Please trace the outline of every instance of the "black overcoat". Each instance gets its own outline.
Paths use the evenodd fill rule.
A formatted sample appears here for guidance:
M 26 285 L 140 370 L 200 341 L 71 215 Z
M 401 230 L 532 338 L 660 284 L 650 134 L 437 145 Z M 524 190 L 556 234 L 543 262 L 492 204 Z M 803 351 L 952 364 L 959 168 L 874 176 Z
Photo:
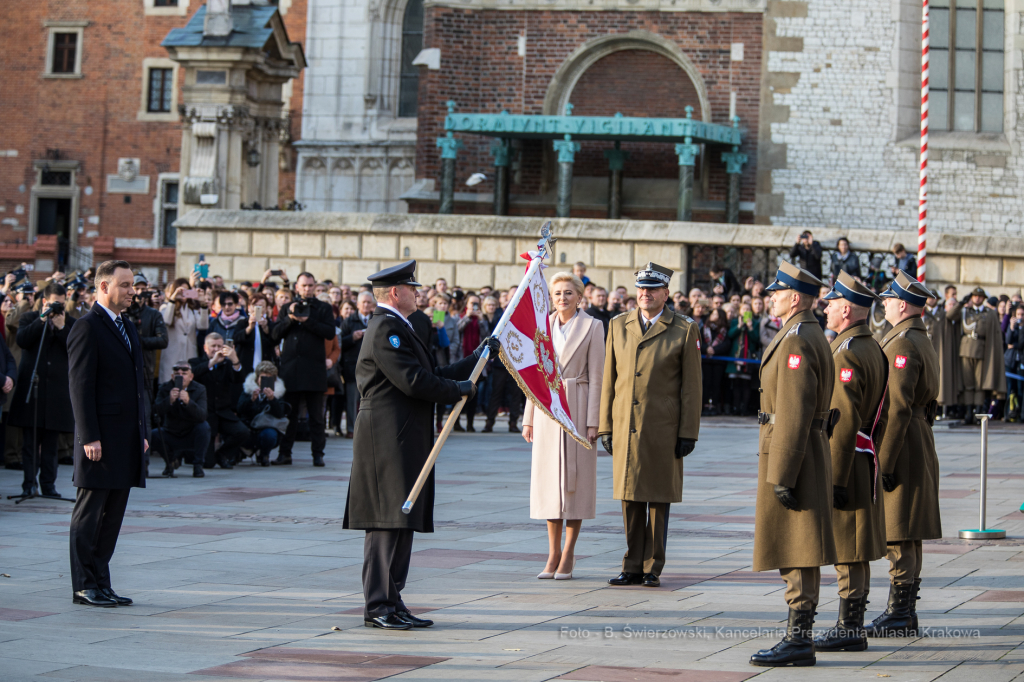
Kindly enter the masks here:
M 35 404 L 31 397 L 26 403 L 26 396 L 30 393 L 32 372 L 41 343 L 43 347 L 38 366 L 39 383 L 38 394 L 39 401 L 38 420 L 39 427 L 46 430 L 70 433 L 75 431 L 68 384 L 68 361 L 67 340 L 75 320 L 66 314 L 64 328 L 58 330 L 50 323 L 43 340 L 43 331 L 47 323 L 41 319 L 38 312 L 30 311 L 21 316 L 16 340 L 23 351 L 11 407 L 9 420 L 12 425 L 24 428 L 33 428 Z
M 324 392 L 328 388 L 325 362 L 326 358 L 325 341 L 334 337 L 336 333 L 332 308 L 327 303 L 314 299 L 306 299 L 311 306 L 309 319 L 298 323 L 288 316 L 289 308 L 282 309 L 272 331 L 274 342 L 284 342 L 281 354 L 279 375 L 290 392 Z
M 340 335 L 341 353 L 341 373 L 346 383 L 354 385 L 355 381 L 355 370 L 363 339 L 353 339 L 353 332 L 367 329 L 359 314 L 355 313 L 342 321 Z
M 68 337 L 69 383 L 75 426 L 74 463 L 73 483 L 76 487 L 92 489 L 126 489 L 132 487 L 145 487 L 145 473 L 142 466 L 144 442 L 149 436 L 145 420 L 144 364 L 140 340 L 134 324 L 123 325 L 131 343 L 131 351 L 107 312 L 96 302 L 90 312 L 76 321 Z M 101 444 L 102 454 L 100 461 L 91 461 L 85 456 L 84 445 L 99 440 Z
M 461 397 L 456 381 L 468 378 L 477 359 L 471 354 L 463 360 L 443 368 L 435 368 L 427 346 L 399 316 L 379 306 L 372 316 L 364 337 L 356 369 L 356 380 L 362 399 L 355 423 L 352 465 L 343 527 L 350 529 L 410 529 L 421 532 L 433 532 L 434 475 L 432 471 L 409 515 L 404 515 L 401 509 L 433 447 L 434 404 L 455 404 Z

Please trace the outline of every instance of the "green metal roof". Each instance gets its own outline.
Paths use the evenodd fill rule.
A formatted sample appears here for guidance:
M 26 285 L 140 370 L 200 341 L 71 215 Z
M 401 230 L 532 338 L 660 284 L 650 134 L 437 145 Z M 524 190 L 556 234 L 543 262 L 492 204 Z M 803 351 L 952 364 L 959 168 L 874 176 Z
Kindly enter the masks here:
M 203 31 L 207 5 L 202 5 L 185 27 L 172 29 L 161 44 L 165 47 L 196 47 L 203 46 L 226 47 L 262 48 L 272 36 L 273 30 L 270 20 L 278 10 L 276 6 L 252 6 L 236 5 L 231 8 L 232 30 L 228 36 L 204 36 Z

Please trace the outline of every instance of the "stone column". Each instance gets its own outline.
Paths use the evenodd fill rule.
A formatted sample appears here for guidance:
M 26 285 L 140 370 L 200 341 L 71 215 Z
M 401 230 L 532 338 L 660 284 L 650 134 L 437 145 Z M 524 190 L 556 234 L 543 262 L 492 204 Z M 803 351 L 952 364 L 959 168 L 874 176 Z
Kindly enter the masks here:
M 508 139 L 499 139 L 492 144 L 490 150 L 494 159 L 495 173 L 493 211 L 494 215 L 505 216 L 509 214 L 509 165 L 510 145 Z
M 629 153 L 621 151 L 621 143 L 616 140 L 614 149 L 604 151 L 604 155 L 608 160 L 610 173 L 609 178 L 609 200 L 607 218 L 612 219 L 621 219 L 622 194 L 622 183 L 624 164 L 625 160 L 629 157 Z
M 571 135 L 566 134 L 563 141 L 556 140 L 553 144 L 554 150 L 558 152 L 558 161 L 559 167 L 558 171 L 556 217 L 570 217 L 572 190 L 572 177 L 575 152 L 580 151 L 580 143 L 571 141 Z
M 747 155 L 739 152 L 739 147 L 734 145 L 731 152 L 722 153 L 722 159 L 726 164 L 726 171 L 729 177 L 726 211 L 726 223 L 739 224 L 740 182 L 742 168 L 748 159 Z M 739 117 L 733 117 L 733 126 L 738 129 Z
M 675 151 L 678 157 L 679 167 L 679 184 L 677 200 L 677 221 L 692 221 L 692 206 L 695 159 L 700 149 L 699 145 L 693 144 L 691 136 L 686 135 L 684 143 L 675 144 Z M 692 119 L 693 107 L 689 105 L 685 108 L 687 119 Z

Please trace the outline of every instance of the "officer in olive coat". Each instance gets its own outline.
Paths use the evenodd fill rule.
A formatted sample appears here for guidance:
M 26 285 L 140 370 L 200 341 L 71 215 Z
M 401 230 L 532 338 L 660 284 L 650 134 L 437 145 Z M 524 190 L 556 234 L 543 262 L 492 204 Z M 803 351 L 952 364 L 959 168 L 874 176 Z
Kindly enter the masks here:
M 948 312 L 947 317 L 960 327 L 959 359 L 961 370 L 962 391 L 960 402 L 965 405 L 965 424 L 975 424 L 974 414 L 985 414 L 993 398 L 1005 395 L 1006 389 L 1003 336 L 997 311 L 985 305 L 986 294 L 983 288 L 977 286 L 972 292 Z
M 834 371 L 829 345 L 812 309 L 823 283 L 806 271 L 783 261 L 772 284 L 765 289 L 772 294 L 773 314 L 783 319 L 783 326 L 762 355 L 758 482 L 756 506 L 753 570 L 758 571 L 778 569 L 787 586 L 785 597 L 789 606 L 788 633 L 778 645 L 751 656 L 750 664 L 759 666 L 814 665 L 815 659 L 811 631 L 820 588 L 820 565 L 835 564 L 837 557 L 832 528 L 832 469 L 828 439 Z
M 867 323 L 870 306 L 881 298 L 845 272 L 840 272 L 833 289 L 824 298 L 830 302 L 825 310 L 829 328 L 839 334 L 831 343 L 835 371 L 831 406 L 840 412 L 830 440 L 833 494 L 832 524 L 838 559 L 836 565 L 840 600 L 838 621 L 834 627 L 814 639 L 815 651 L 863 651 L 868 647 L 863 625 L 870 580 L 870 562 L 886 555 L 885 519 L 874 443 L 884 429 L 886 400 L 887 362 Z
M 872 622 L 868 629 L 868 636 L 913 636 L 917 630 L 916 601 L 921 582 L 922 540 L 942 537 L 939 501 L 939 467 L 932 430 L 939 389 L 939 360 L 920 316 L 930 291 L 902 270 L 881 295 L 885 302 L 888 320 L 894 325 L 881 344 L 888 361 L 888 413 L 886 427 L 878 447 L 878 452 L 885 502 L 887 554 L 890 564 L 890 593 L 886 610 Z
M 699 329 L 691 319 L 666 307 L 673 271 L 650 262 L 636 274 L 638 309 L 613 318 L 609 323 L 601 400 L 599 431 L 604 447 L 613 457 L 613 497 L 622 501 L 627 548 L 620 575 L 608 581 L 612 585 L 632 585 L 659 586 L 666 555 L 667 522 L 670 504 L 682 502 L 683 458 L 693 450 L 698 436 L 701 405 L 701 366 Z
M 343 528 L 366 530 L 362 576 L 365 601 L 364 622 L 369 627 L 396 630 L 430 626 L 433 622 L 413 616 L 401 599 L 411 559 L 413 532 L 433 532 L 434 477 L 432 471 L 410 513 L 404 514 L 401 509 L 433 447 L 433 417 L 435 404 L 451 404 L 476 393 L 475 383 L 467 380 L 486 343 L 496 352 L 497 342 L 489 338 L 469 357 L 441 369 L 434 366 L 430 351 L 415 332 L 407 316 L 416 310 L 415 259 L 369 276 L 378 305 L 366 329 L 355 370 L 356 384 L 363 399 L 355 423 L 352 465 Z

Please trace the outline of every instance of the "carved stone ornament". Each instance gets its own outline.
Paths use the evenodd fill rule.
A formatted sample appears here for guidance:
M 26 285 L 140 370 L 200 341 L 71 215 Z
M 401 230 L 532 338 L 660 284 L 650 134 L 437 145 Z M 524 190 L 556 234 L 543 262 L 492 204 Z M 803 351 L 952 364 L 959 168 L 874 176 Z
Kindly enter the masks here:
M 133 182 L 138 175 L 139 171 L 138 160 L 131 158 L 122 158 L 118 160 L 118 176 L 126 182 Z

